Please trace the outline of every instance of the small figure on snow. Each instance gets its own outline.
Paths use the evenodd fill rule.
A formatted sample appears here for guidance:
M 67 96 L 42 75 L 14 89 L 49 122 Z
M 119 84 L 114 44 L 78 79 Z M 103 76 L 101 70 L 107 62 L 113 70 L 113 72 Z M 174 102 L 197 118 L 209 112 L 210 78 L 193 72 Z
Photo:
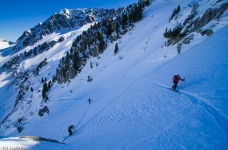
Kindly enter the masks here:
M 90 105 L 91 102 L 91 99 L 89 97 L 88 101 Z
M 72 125 L 68 127 L 69 136 L 71 136 L 73 134 L 74 126 L 75 125 Z
M 177 85 L 179 81 L 179 80 L 184 81 L 186 80 L 184 79 L 183 79 L 179 76 L 181 75 L 174 75 L 173 80 L 174 85 L 172 87 L 173 90 L 176 90 Z

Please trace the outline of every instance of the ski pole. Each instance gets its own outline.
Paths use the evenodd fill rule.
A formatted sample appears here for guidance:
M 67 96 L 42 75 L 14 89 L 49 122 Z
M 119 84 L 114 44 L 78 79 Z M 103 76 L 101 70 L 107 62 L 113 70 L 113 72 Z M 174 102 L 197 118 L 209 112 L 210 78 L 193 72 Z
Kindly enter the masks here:
M 185 76 L 184 78 L 184 88 L 185 86 Z

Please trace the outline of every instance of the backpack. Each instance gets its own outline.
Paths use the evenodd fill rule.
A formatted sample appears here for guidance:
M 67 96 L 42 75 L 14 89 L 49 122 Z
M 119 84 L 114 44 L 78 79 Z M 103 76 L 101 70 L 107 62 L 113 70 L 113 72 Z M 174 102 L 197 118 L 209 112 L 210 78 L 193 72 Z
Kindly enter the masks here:
M 179 75 L 174 75 L 173 78 L 173 82 L 177 82 L 179 78 Z
M 72 125 L 68 128 L 71 130 L 74 130 L 74 125 Z

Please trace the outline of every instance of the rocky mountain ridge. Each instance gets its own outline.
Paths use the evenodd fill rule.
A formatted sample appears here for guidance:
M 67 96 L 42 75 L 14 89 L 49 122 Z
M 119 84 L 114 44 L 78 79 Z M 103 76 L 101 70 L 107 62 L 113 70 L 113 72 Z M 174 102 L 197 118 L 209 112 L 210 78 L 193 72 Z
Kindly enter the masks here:
M 88 23 L 91 23 L 95 21 L 100 21 L 104 19 L 112 20 L 115 17 L 121 14 L 124 9 L 125 8 L 119 8 L 118 10 L 112 9 L 98 8 L 71 9 L 65 9 L 67 8 L 63 9 L 59 12 L 52 15 L 52 16 L 42 23 L 40 23 L 34 27 L 27 30 L 19 37 L 17 41 L 17 45 L 13 48 L 13 51 L 16 52 L 27 46 L 29 46 L 33 45 L 44 38 L 45 36 L 49 35 L 54 32 L 58 32 L 63 29 L 67 29 L 69 33 L 69 31 L 78 29 L 82 26 Z

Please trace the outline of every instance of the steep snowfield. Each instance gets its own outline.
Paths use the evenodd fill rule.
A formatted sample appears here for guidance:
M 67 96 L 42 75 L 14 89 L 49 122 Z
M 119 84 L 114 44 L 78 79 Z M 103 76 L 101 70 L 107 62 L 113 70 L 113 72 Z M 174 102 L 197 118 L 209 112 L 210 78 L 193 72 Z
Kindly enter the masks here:
M 106 51 L 99 58 L 90 58 L 80 75 L 67 84 L 57 84 L 56 82 L 48 93 L 50 101 L 42 104 L 49 107 L 50 113 L 40 117 L 37 114 L 39 108 L 41 103 L 41 93 L 34 92 L 32 95 L 35 100 L 32 105 L 25 105 L 12 116 L 12 118 L 19 118 L 23 113 L 27 118 L 24 129 L 19 135 L 16 128 L 0 129 L 0 135 L 8 138 L 0 139 L 0 147 L 19 147 L 27 149 L 138 149 L 228 149 L 228 116 L 227 103 L 228 82 L 227 78 L 228 74 L 228 51 L 227 38 L 228 28 L 227 24 L 228 18 L 226 17 L 219 21 L 213 21 L 209 24 L 217 24 L 214 28 L 215 33 L 208 37 L 197 33 L 193 33 L 194 38 L 189 45 L 183 45 L 180 55 L 177 53 L 176 45 L 167 47 L 163 46 L 166 40 L 163 36 L 166 27 L 173 26 L 174 23 L 168 23 L 169 18 L 173 9 L 180 5 L 184 14 L 192 10 L 186 5 L 190 2 L 177 1 L 157 1 L 145 10 L 143 20 L 136 24 L 135 28 L 118 41 L 120 51 L 114 56 L 114 51 L 115 43 L 109 45 Z M 48 58 L 48 63 L 40 72 L 39 77 L 30 79 L 33 84 L 34 89 L 42 89 L 42 84 L 37 81 L 44 77 L 51 78 L 55 71 L 55 67 L 63 54 L 71 47 L 67 45 L 73 38 L 58 47 L 24 63 L 25 68 L 29 68 L 30 64 L 34 64 L 41 61 L 46 57 Z M 61 144 L 46 142 L 40 142 L 17 138 L 11 138 L 25 135 L 38 136 L 57 140 L 67 144 Z M 179 92 L 175 92 L 169 89 L 172 85 L 172 75 L 179 74 L 187 80 L 184 82 L 180 82 L 178 86 Z M 67 137 L 68 133 L 66 128 L 73 123 L 78 131 L 72 137 Z M 93 78 L 93 82 L 86 82 L 89 75 Z M 2 87 L 1 92 L 7 92 L 6 87 Z M 89 97 L 93 102 L 89 105 L 87 101 Z M 94 68 L 90 68 L 90 61 L 92 62 Z M 6 97 L 9 98 L 10 94 L 5 93 Z M 35 110 L 38 110 L 35 114 L 30 113 Z M 6 114 L 6 109 L 0 112 Z M 0 103 L 3 104 L 2 97 Z M 209 5 L 207 2 L 204 6 Z

